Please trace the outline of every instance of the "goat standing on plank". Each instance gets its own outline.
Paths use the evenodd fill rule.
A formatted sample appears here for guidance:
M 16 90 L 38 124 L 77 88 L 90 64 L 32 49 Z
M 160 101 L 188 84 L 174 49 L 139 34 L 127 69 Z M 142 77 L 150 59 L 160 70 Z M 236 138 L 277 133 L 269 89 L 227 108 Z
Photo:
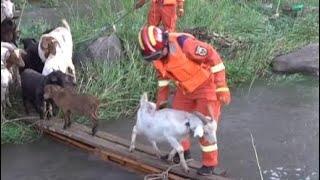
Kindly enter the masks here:
M 21 73 L 22 89 L 22 96 L 23 102 L 25 109 L 26 114 L 29 114 L 29 110 L 27 104 L 28 102 L 33 105 L 33 106 L 37 112 L 40 116 L 40 119 L 47 118 L 49 117 L 45 116 L 44 116 L 48 106 L 49 111 L 49 115 L 52 115 L 51 111 L 53 103 L 49 100 L 45 101 L 43 97 L 44 91 L 44 87 L 49 84 L 53 84 L 68 88 L 73 89 L 75 88 L 75 84 L 72 82 L 74 81 L 72 76 L 66 74 L 61 72 L 62 71 L 55 71 L 46 76 L 45 76 L 38 72 L 32 69 L 26 69 Z
M 188 137 L 190 132 L 193 132 L 194 137 L 202 138 L 204 136 L 211 143 L 217 143 L 216 134 L 217 126 L 216 121 L 212 121 L 208 118 L 204 116 L 200 113 L 196 112 L 194 114 L 183 111 L 165 108 L 166 109 L 156 110 L 156 104 L 148 101 L 147 95 L 145 92 L 140 99 L 140 107 L 137 114 L 137 121 L 135 126 L 133 127 L 131 140 L 130 151 L 131 153 L 135 148 L 135 142 L 137 134 L 144 134 L 148 139 L 151 143 L 155 151 L 158 158 L 161 158 L 161 153 L 157 146 L 156 142 L 167 141 L 173 148 L 169 154 L 168 159 L 171 162 L 175 153 L 178 153 L 181 161 L 180 162 L 185 171 L 186 172 L 190 171 L 186 163 L 183 152 L 183 148 L 179 142 L 184 138 Z
M 63 72 L 72 75 L 76 79 L 74 65 L 72 61 L 73 45 L 71 32 L 70 27 L 66 20 L 63 18 L 62 22 L 64 26 L 58 27 L 49 32 L 42 35 L 39 41 L 38 50 L 39 56 L 45 64 L 42 73 L 43 75 L 47 75 L 55 70 L 59 70 Z
M 96 97 L 89 95 L 81 94 L 81 95 L 69 89 L 63 88 L 59 86 L 55 85 L 46 85 L 44 89 L 44 94 L 43 96 L 45 100 L 48 99 L 52 99 L 57 106 L 63 111 L 64 119 L 64 124 L 63 129 L 67 129 L 66 128 L 71 126 L 71 113 L 75 113 L 89 117 L 91 120 L 93 125 L 92 128 L 92 135 L 95 135 L 98 125 L 98 115 L 99 101 Z

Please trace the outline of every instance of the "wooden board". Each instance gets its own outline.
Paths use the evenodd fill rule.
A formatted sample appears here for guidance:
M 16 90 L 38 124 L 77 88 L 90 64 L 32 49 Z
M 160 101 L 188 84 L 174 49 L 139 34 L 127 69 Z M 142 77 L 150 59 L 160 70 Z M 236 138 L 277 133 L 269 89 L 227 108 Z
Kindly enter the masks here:
M 129 151 L 130 142 L 127 140 L 102 131 L 98 131 L 95 136 L 90 135 L 91 129 L 83 125 L 75 123 L 72 123 L 71 127 L 65 130 L 62 129 L 63 123 L 61 119 L 52 119 L 49 121 L 38 121 L 35 123 L 39 129 L 43 130 L 45 133 L 61 142 L 77 147 L 86 151 L 89 153 L 94 153 L 104 160 L 111 161 L 126 167 L 146 174 L 159 173 L 165 171 L 172 165 L 160 160 L 155 156 L 152 147 L 147 146 L 136 143 L 136 149 L 132 154 Z M 169 179 L 177 180 L 184 179 L 213 180 L 226 180 L 227 178 L 216 176 L 198 176 L 195 171 L 202 165 L 193 159 L 188 165 L 190 169 L 190 173 L 185 173 L 180 166 L 171 169 L 168 176 Z

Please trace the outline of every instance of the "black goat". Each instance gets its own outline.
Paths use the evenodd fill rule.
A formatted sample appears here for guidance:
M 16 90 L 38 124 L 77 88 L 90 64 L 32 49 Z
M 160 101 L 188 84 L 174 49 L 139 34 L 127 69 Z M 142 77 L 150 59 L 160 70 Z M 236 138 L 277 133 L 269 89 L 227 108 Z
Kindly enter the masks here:
M 27 53 L 27 54 L 22 56 L 23 61 L 24 59 L 25 67 L 23 68 L 21 68 L 19 70 L 21 74 L 24 69 L 32 69 L 40 73 L 42 73 L 43 67 L 44 67 L 44 63 L 41 60 L 38 53 L 38 44 L 39 44 L 35 39 L 31 38 L 25 38 L 20 40 L 24 47 L 24 49 Z
M 29 111 L 27 106 L 27 102 L 29 102 L 33 105 L 35 109 L 39 114 L 41 119 L 44 119 L 44 112 L 46 108 L 45 104 L 49 105 L 49 104 L 53 105 L 52 100 L 48 100 L 44 101 L 44 87 L 47 85 L 51 84 L 58 85 L 62 87 L 74 89 L 75 86 L 74 81 L 72 76 L 66 74 L 61 72 L 62 71 L 55 71 L 46 76 L 43 75 L 31 69 L 26 69 L 22 72 L 21 76 L 21 80 L 22 94 L 23 102 L 25 109 L 26 113 L 29 114 Z

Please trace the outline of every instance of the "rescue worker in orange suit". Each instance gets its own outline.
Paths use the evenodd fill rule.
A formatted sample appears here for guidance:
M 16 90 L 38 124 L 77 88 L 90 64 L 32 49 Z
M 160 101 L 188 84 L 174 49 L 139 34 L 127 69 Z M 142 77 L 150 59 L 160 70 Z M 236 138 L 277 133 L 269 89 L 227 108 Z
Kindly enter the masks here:
M 162 21 L 162 23 L 164 27 L 164 29 L 169 31 L 170 32 L 174 32 L 176 27 L 177 16 L 181 18 L 184 14 L 184 0 L 151 0 L 152 2 L 149 10 L 148 17 L 148 25 L 159 26 Z M 138 0 L 135 4 L 135 9 L 137 9 L 143 6 L 146 2 L 146 0 Z
M 197 111 L 218 121 L 220 117 L 220 106 L 229 104 L 231 99 L 229 89 L 226 82 L 225 67 L 219 55 L 213 47 L 206 43 L 199 41 L 190 34 L 182 33 L 175 33 L 163 32 L 161 29 L 154 26 L 144 26 L 139 33 L 139 42 L 144 59 L 149 62 L 152 62 L 157 71 L 158 80 L 157 107 L 159 107 L 166 103 L 169 95 L 169 80 L 175 82 L 176 86 L 176 91 L 173 99 L 172 108 L 190 112 Z M 217 144 L 210 144 L 205 138 L 200 138 L 200 142 L 202 153 L 202 167 L 198 170 L 198 174 L 203 175 L 210 175 L 215 174 L 214 168 L 218 165 L 218 149 Z M 185 139 L 181 143 L 184 149 L 184 155 L 186 159 L 190 159 L 190 144 L 189 139 Z M 176 163 L 180 162 L 177 153 L 175 159 Z M 168 158 L 166 156 L 162 158 Z

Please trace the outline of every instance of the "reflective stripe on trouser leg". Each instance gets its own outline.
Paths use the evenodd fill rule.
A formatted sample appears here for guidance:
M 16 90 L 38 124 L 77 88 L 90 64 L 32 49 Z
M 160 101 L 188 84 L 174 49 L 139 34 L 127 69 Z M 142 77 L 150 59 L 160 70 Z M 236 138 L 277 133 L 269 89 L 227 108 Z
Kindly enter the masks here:
M 202 153 L 202 164 L 205 166 L 217 166 L 218 164 L 218 149 L 217 144 L 211 144 L 203 138 L 201 138 L 200 141 Z
M 218 149 L 217 145 L 210 144 L 208 141 L 203 138 L 201 138 L 200 141 L 201 146 L 204 147 L 202 151 L 202 165 L 207 166 L 217 166 L 218 164 Z M 204 99 L 200 99 L 197 101 L 196 110 L 202 113 L 207 116 L 209 115 L 208 108 L 212 108 L 212 112 L 214 117 L 217 121 L 218 122 L 219 121 L 220 111 L 220 102 L 218 101 L 211 101 Z

